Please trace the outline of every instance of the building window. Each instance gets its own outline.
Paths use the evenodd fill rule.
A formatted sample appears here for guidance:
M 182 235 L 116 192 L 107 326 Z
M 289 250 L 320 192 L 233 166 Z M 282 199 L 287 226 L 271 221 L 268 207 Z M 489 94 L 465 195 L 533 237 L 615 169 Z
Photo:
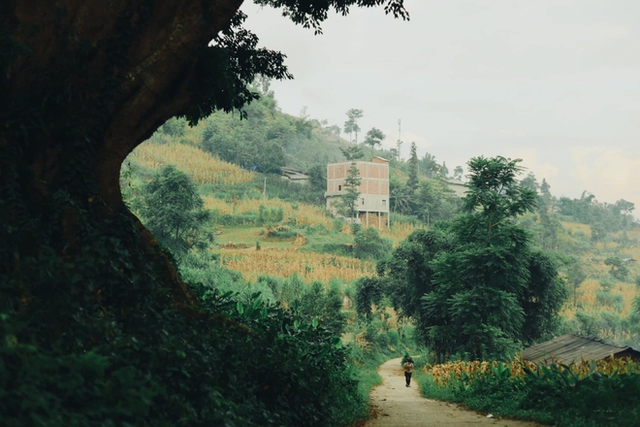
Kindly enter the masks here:
M 364 205 L 365 203 L 365 199 L 363 198 L 361 198 L 361 204 Z
M 342 189 L 342 185 L 338 185 L 338 191 L 341 191 Z
M 385 207 L 386 207 L 386 201 L 384 198 L 382 201 L 382 206 Z

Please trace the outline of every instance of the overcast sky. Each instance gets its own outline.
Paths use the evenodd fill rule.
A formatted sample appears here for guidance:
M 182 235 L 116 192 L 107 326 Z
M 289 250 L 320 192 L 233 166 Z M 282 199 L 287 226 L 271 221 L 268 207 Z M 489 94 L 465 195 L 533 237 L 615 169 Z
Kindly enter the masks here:
M 383 147 L 393 148 L 398 137 L 398 119 L 402 120 L 403 157 L 407 157 L 411 140 L 416 142 L 420 158 L 428 151 L 452 170 L 477 155 L 519 158 L 541 183 L 544 176 L 556 196 L 579 197 L 584 189 L 595 194 L 598 200 L 611 203 L 622 198 L 636 203 L 636 215 L 640 214 L 640 0 L 404 0 L 412 19 L 408 23 L 385 15 L 382 9 L 354 9 L 348 17 L 332 16 L 323 25 L 324 35 L 313 36 L 313 31 L 297 27 L 271 8 L 260 9 L 247 0 L 243 9 L 249 16 L 246 26 L 257 34 L 263 46 L 284 52 L 294 80 L 272 84 L 281 110 L 297 116 L 304 105 L 311 117 L 344 127 L 348 108 L 361 108 L 365 113 L 359 124 L 364 132 L 375 126 L 388 135 Z

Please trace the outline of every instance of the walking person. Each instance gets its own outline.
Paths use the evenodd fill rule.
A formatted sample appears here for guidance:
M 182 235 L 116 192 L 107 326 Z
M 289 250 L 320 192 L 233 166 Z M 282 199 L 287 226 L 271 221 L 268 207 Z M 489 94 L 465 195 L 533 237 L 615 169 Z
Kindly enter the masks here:
M 410 387 L 412 372 L 413 374 L 414 364 L 413 360 L 410 358 L 404 363 L 403 367 L 406 381 L 406 387 Z

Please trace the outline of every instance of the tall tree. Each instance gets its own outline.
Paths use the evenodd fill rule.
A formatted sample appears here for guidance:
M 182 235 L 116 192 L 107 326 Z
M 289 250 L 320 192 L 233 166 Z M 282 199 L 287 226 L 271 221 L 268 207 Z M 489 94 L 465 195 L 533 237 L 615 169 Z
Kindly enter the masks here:
M 520 186 L 521 186 L 530 190 L 537 192 L 540 187 L 538 183 L 534 173 L 533 172 L 529 172 L 525 178 L 523 178 L 520 182 Z
M 480 157 L 469 161 L 469 191 L 463 201 L 464 213 L 449 223 L 437 223 L 431 230 L 416 232 L 400 245 L 391 261 L 383 264 L 378 270 L 388 279 L 389 293 L 405 314 L 415 316 L 426 343 L 442 360 L 455 354 L 475 359 L 506 358 L 514 354 L 521 345 L 530 343 L 553 332 L 559 310 L 566 296 L 566 290 L 557 273 L 557 268 L 551 257 L 531 247 L 529 233 L 514 224 L 515 217 L 534 209 L 535 193 L 517 186 L 518 160 L 510 160 L 500 157 L 489 159 Z
M 419 181 L 419 173 L 418 169 L 419 167 L 419 163 L 417 155 L 417 151 L 415 142 L 412 142 L 410 152 L 410 157 L 408 161 L 408 178 L 406 186 L 409 194 L 415 194 L 418 187 Z
M 453 174 L 454 179 L 458 180 L 462 180 L 464 171 L 462 167 L 463 166 L 456 166 L 454 169 L 454 176 Z
M 582 265 L 579 261 L 574 259 L 571 265 L 569 266 L 567 274 L 567 279 L 572 288 L 573 304 L 574 307 L 577 307 L 577 300 L 578 288 L 584 281 L 588 277 L 582 266 Z
M 437 162 L 435 156 L 429 153 L 425 153 L 424 157 L 421 159 L 420 163 L 421 169 L 424 175 L 431 179 L 436 178 L 441 176 L 441 166 Z
M 631 214 L 635 208 L 635 207 L 634 203 L 626 201 L 627 200 L 621 199 L 614 204 L 614 212 L 617 216 L 618 215 L 622 214 L 627 215 Z
M 384 133 L 380 130 L 374 127 L 367 132 L 365 139 L 365 143 L 371 146 L 372 150 L 372 155 L 375 146 L 381 144 L 386 137 Z
M 539 210 L 543 210 L 548 211 L 552 206 L 552 201 L 553 197 L 550 192 L 551 187 L 547 182 L 544 177 L 540 186 L 540 197 L 538 203 Z
M 415 209 L 414 213 L 421 217 L 427 226 L 436 221 L 449 220 L 456 216 L 460 212 L 461 199 L 441 181 L 431 180 L 425 180 L 420 182 L 419 188 L 414 197 L 412 205 Z
M 463 200 L 464 210 L 468 213 L 475 213 L 476 209 L 481 209 L 482 215 L 476 218 L 486 222 L 486 227 L 489 232 L 504 220 L 508 221 L 517 216 L 532 211 L 536 202 L 536 194 L 531 190 L 517 186 L 515 179 L 522 169 L 518 164 L 521 159 L 511 160 L 499 156 L 492 159 L 481 157 L 475 158 L 469 161 L 469 189 Z
M 306 174 L 309 178 L 309 182 L 312 189 L 317 190 L 326 191 L 327 187 L 327 169 L 326 165 L 316 164 L 307 169 Z
M 183 254 L 193 247 L 203 249 L 212 238 L 203 231 L 202 227 L 209 218 L 209 212 L 203 209 L 204 203 L 189 177 L 172 166 L 167 166 L 162 168 L 148 184 L 143 188 L 143 198 L 144 204 L 141 212 L 146 224 L 158 239 L 177 255 Z
M 558 246 L 558 235 L 563 229 L 561 222 L 555 214 L 549 213 L 543 208 L 539 207 L 538 211 L 540 224 L 542 229 L 538 235 L 540 247 L 541 247 L 545 250 L 555 250 Z M 541 198 L 538 198 L 538 202 L 540 203 Z
M 351 134 L 355 132 L 355 138 L 354 143 L 357 144 L 357 137 L 358 133 L 361 129 L 358 124 L 358 119 L 363 117 L 363 111 L 360 109 L 349 109 L 346 114 L 348 118 L 344 125 L 344 131 L 350 135 L 350 142 L 352 142 L 351 138 Z
M 442 166 L 441 164 L 440 170 L 439 177 L 443 179 L 446 179 L 449 175 L 449 170 L 447 166 L 446 167 L 446 162 L 443 161 Z
M 340 201 L 337 204 L 338 212 L 350 218 L 356 218 L 358 211 L 358 201 L 360 194 L 359 188 L 361 181 L 360 173 L 356 163 L 352 162 L 347 174 L 343 188 L 345 189 Z

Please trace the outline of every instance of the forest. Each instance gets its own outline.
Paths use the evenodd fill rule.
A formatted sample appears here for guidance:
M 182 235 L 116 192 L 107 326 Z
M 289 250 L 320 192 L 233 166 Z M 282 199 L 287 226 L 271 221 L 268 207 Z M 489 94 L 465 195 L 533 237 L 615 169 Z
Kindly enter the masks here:
M 0 84 L 0 305 L 0 424 L 8 426 L 222 425 L 227 426 L 356 426 L 371 417 L 369 393 L 381 380 L 375 369 L 388 358 L 416 355 L 417 379 L 425 396 L 463 403 L 471 409 L 561 426 L 632 425 L 638 418 L 640 384 L 638 363 L 616 362 L 530 366 L 517 357 L 525 347 L 564 333 L 577 333 L 637 347 L 640 343 L 640 242 L 633 202 L 602 202 L 586 190 L 579 199 L 554 196 L 549 183 L 522 168 L 520 159 L 478 156 L 452 170 L 412 143 L 408 159 L 380 145 L 385 136 L 377 127 L 362 131 L 357 123 L 367 109 L 347 109 L 344 125 L 314 119 L 303 109 L 297 117 L 281 112 L 269 81 L 291 78 L 281 53 L 258 47 L 257 37 L 245 28 L 239 1 L 156 3 L 141 0 L 107 5 L 71 1 L 66 6 L 18 0 L 1 5 L 0 61 L 5 77 Z M 337 161 L 371 160 L 375 155 L 390 160 L 390 228 L 377 229 L 349 221 L 358 192 L 344 198 L 339 218 L 325 211 L 326 164 Z M 396 18 L 409 19 L 402 0 L 254 1 L 283 10 L 284 18 L 320 33 L 329 9 L 346 15 L 351 7 L 381 7 Z M 292 183 L 281 176 L 283 166 L 308 175 L 308 184 Z M 465 181 L 468 191 L 462 197 L 449 188 L 451 182 Z

